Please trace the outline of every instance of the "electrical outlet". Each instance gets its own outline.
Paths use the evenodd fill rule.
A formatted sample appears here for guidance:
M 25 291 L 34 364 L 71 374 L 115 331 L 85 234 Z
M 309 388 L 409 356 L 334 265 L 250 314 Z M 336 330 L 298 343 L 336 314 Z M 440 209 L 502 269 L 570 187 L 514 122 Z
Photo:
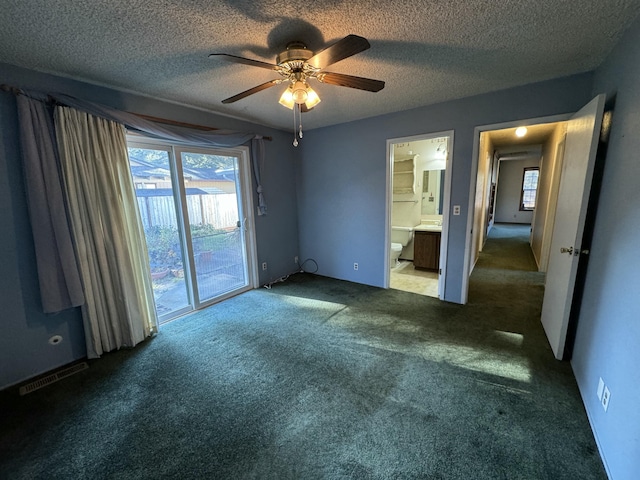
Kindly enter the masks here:
M 358 263 L 354 263 L 354 267 L 353 265 L 354 270 L 355 270 L 357 271 L 359 267 Z
M 267 262 L 263 262 L 262 265 L 262 270 L 267 270 Z
M 604 410 L 607 411 L 609 402 L 610 400 L 610 393 L 609 388 L 605 386 L 604 388 L 601 402 Z
M 454 205 L 453 208 L 453 215 L 460 215 L 461 211 L 460 205 Z
M 294 258 L 294 263 L 298 264 L 299 258 L 300 257 L 296 256 Z

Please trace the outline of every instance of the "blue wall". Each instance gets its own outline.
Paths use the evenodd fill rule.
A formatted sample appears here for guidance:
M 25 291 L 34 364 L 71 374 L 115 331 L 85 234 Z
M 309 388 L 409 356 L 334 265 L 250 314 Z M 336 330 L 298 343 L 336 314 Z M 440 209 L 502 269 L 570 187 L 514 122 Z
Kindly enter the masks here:
M 606 92 L 609 98 L 615 97 L 612 127 L 600 195 L 583 299 L 574 349 L 572 364 L 591 423 L 610 477 L 617 480 L 640 478 L 640 258 L 638 247 L 640 243 L 640 90 L 640 19 L 626 34 L 608 59 L 596 72 L 593 94 Z M 596 392 L 600 376 L 611 391 L 610 402 L 606 414 L 599 401 Z
M 65 364 L 86 355 L 81 317 L 76 310 L 70 310 L 54 315 L 42 314 L 33 248 L 33 244 L 22 182 L 21 164 L 15 160 L 19 147 L 17 132 L 17 120 L 14 114 L 15 101 L 11 96 L 3 94 L 0 98 L 0 262 L 2 269 L 0 276 L 0 387 Z M 47 342 L 52 335 L 61 335 L 65 340 L 54 347 Z
M 298 176 L 300 251 L 303 258 L 312 257 L 319 263 L 318 274 L 378 286 L 384 285 L 385 237 L 386 180 L 386 140 L 420 134 L 454 130 L 451 205 L 461 205 L 461 216 L 450 216 L 445 300 L 456 302 L 461 301 L 472 157 L 475 127 L 510 121 L 575 112 L 591 99 L 592 74 L 582 74 L 387 115 L 310 131 L 302 143 L 303 155 Z M 353 262 L 359 262 L 359 271 L 354 271 Z
M 22 175 L 15 100 L 12 94 L 0 92 L 0 260 L 2 267 L 0 278 L 0 389 L 86 356 L 81 316 L 76 308 L 54 315 L 46 315 L 41 312 L 39 290 Z M 268 262 L 269 270 L 260 271 L 260 284 L 267 283 L 295 270 L 293 259 L 298 254 L 297 213 L 295 197 L 295 161 L 299 153 L 292 147 L 289 134 L 199 110 L 159 101 L 148 97 L 124 93 L 71 80 L 26 70 L 8 65 L 0 65 L 0 83 L 48 92 L 62 92 L 129 111 L 187 122 L 227 129 L 250 131 L 274 137 L 272 142 L 266 142 L 266 157 L 262 179 L 269 215 L 256 218 L 258 262 Z M 46 342 L 52 335 L 61 335 L 65 340 L 54 347 Z

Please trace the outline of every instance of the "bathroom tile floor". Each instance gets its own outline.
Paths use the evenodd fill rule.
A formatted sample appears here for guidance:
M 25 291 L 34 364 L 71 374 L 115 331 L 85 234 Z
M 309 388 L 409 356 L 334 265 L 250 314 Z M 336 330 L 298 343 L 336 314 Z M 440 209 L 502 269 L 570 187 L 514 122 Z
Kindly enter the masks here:
M 438 274 L 434 272 L 414 269 L 413 261 L 400 260 L 398 266 L 391 269 L 390 282 L 390 288 L 419 294 L 438 298 Z

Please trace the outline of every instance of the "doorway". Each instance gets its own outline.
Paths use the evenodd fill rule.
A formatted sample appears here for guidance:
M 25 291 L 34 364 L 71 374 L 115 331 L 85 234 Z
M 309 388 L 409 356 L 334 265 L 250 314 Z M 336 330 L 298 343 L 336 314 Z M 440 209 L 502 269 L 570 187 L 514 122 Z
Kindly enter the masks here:
M 450 161 L 453 142 L 453 131 L 448 131 L 387 140 L 387 214 L 385 272 L 385 288 L 392 288 L 443 299 L 446 273 L 446 257 L 448 226 L 448 210 L 450 194 Z
M 530 245 L 540 273 L 546 271 L 548 247 L 553 229 L 548 219 L 553 218 L 562 163 L 564 138 L 566 131 L 566 122 L 571 115 L 561 115 L 476 127 L 469 201 L 468 234 L 465 256 L 465 270 L 463 277 L 462 300 L 465 304 L 468 297 L 468 281 L 494 223 L 501 222 L 530 225 Z M 535 201 L 531 208 L 522 204 L 526 168 L 539 168 Z M 507 200 L 502 209 L 497 209 L 497 200 Z M 523 136 L 516 136 L 516 129 L 526 127 L 519 132 Z M 502 169 L 503 164 L 510 168 Z
M 164 323 L 192 310 L 199 309 L 252 288 L 257 284 L 255 244 L 251 203 L 248 150 L 244 147 L 233 149 L 207 149 L 180 147 L 159 141 L 130 136 L 128 142 L 130 165 L 148 250 L 156 311 L 159 323 Z
M 566 121 L 564 134 L 551 145 L 555 152 L 556 165 L 545 165 L 555 156 L 543 153 L 539 175 L 541 184 L 538 195 L 544 198 L 542 190 L 544 186 L 543 176 L 547 173 L 546 197 L 548 201 L 545 209 L 541 207 L 542 201 L 536 200 L 530 243 L 539 271 L 546 271 L 546 276 L 541 321 L 555 357 L 562 360 L 571 347 L 566 345 L 567 335 L 576 291 L 574 290 L 580 258 L 589 254 L 588 238 L 583 238 L 595 162 L 597 155 L 603 121 L 605 94 L 599 94 L 575 114 L 562 118 L 555 118 L 551 121 Z M 482 132 L 492 129 L 476 127 L 477 140 L 474 146 L 473 165 L 468 222 L 469 231 L 465 251 L 465 271 L 463 277 L 463 299 L 465 304 L 468 297 L 469 274 L 473 268 L 474 249 L 476 236 L 485 235 L 481 229 L 475 228 L 477 213 L 477 188 L 483 175 L 480 165 L 482 158 L 479 154 Z M 545 236 L 549 244 L 550 251 L 546 268 L 538 252 L 544 252 Z M 536 228 L 542 226 L 542 240 L 535 247 Z M 558 187 L 554 195 L 552 172 L 558 172 Z M 527 130 L 523 127 L 539 122 L 527 121 L 520 123 L 518 130 Z M 554 217 L 551 223 L 548 218 L 552 212 Z M 508 130 L 514 124 L 502 126 Z M 558 161 L 563 162 L 561 167 L 557 166 Z M 481 202 L 479 206 L 484 209 L 485 205 Z

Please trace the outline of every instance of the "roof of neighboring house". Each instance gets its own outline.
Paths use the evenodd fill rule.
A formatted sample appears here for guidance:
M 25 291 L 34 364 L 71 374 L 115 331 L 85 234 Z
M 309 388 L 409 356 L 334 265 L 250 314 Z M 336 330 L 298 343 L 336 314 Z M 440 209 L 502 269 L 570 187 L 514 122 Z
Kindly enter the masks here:
M 183 168 L 184 176 L 189 176 L 194 179 L 208 180 L 227 181 L 235 181 L 235 170 L 222 170 L 215 168 L 191 168 L 187 167 Z
M 165 196 L 169 197 L 173 196 L 173 191 L 169 188 L 142 188 L 140 189 L 136 189 L 136 197 L 158 197 Z M 186 196 L 193 195 L 200 195 L 223 194 L 227 193 L 220 189 L 214 188 L 208 188 L 204 189 L 200 188 L 186 188 Z
M 198 168 L 184 167 L 183 170 L 184 177 L 191 180 L 207 180 L 235 182 L 236 169 L 221 169 L 213 167 L 209 168 Z M 167 178 L 172 175 L 169 169 L 140 159 L 134 154 L 130 154 L 131 171 L 133 176 L 139 178 Z
M 139 166 L 131 166 L 131 172 L 134 177 L 143 178 L 163 178 L 170 177 L 170 170 L 157 167 Z

